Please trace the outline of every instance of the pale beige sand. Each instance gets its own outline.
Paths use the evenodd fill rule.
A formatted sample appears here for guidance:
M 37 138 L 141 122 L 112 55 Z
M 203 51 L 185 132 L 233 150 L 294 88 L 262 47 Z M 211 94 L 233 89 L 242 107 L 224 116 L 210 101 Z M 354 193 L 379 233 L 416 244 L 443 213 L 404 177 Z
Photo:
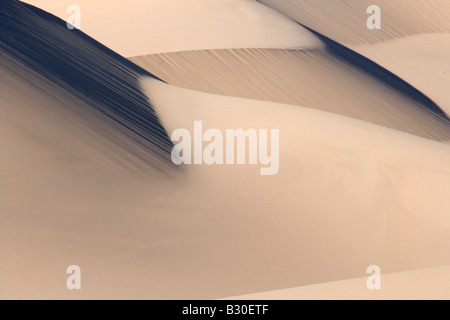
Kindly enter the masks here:
M 210 93 L 298 105 L 348 116 L 436 140 L 448 140 L 450 136 L 449 122 L 438 118 L 424 106 L 412 100 L 359 69 L 345 63 L 326 52 L 318 51 L 305 52 L 295 51 L 249 49 L 251 50 L 223 50 L 170 53 L 132 58 L 131 60 L 171 84 L 186 88 Z
M 445 34 L 427 34 L 411 36 L 406 38 L 394 40 L 374 45 L 357 46 L 351 47 L 353 49 L 393 72 L 427 95 L 433 100 L 450 116 L 450 39 L 450 33 Z
M 21 69 L 18 76 L 2 67 L 0 81 L 0 146 L 7 151 L 1 158 L 0 183 L 0 298 L 219 298 L 353 278 L 363 277 L 368 265 L 379 264 L 386 273 L 450 264 L 450 204 L 447 197 L 450 186 L 450 150 L 447 145 L 353 119 L 302 107 L 203 94 L 144 80 L 143 86 L 168 130 L 191 126 L 193 120 L 204 120 L 206 127 L 280 128 L 281 132 L 281 164 L 279 176 L 259 177 L 259 167 L 185 167 L 179 172 L 159 173 L 133 155 L 134 145 L 111 127 L 100 125 L 98 115 L 82 117 L 66 108 L 85 107 L 83 103 L 39 78 L 35 78 Z M 413 104 L 370 79 L 346 77 L 329 80 L 329 72 L 319 68 L 324 76 L 309 81 L 330 81 L 330 88 L 349 81 L 356 91 L 344 91 L 341 102 L 356 95 L 363 106 L 369 102 L 366 89 L 376 88 L 371 98 L 404 108 L 402 115 L 410 115 Z M 424 113 L 416 113 L 412 118 L 398 116 L 407 131 L 417 130 L 416 134 L 448 140 L 447 128 Z M 82 268 L 82 291 L 70 293 L 65 286 L 67 265 L 76 264 Z M 436 287 L 427 297 L 446 298 L 449 294 Z M 434 276 L 447 282 L 447 269 L 435 269 Z M 401 295 L 405 281 L 392 281 L 392 288 Z M 382 122 L 396 115 L 373 112 L 375 118 Z M 345 74 L 333 61 L 324 65 Z M 306 65 L 318 58 L 319 65 L 328 61 L 314 56 Z M 320 100 L 318 85 L 315 100 L 325 103 L 327 99 Z M 241 69 L 240 74 L 252 73 L 247 69 Z M 202 84 L 210 91 L 213 85 Z M 219 80 L 217 84 L 231 90 Z
M 366 284 L 367 278 L 363 278 L 296 288 L 260 293 L 237 297 L 229 298 L 232 300 L 311 300 L 319 299 L 332 300 L 393 300 L 434 300 L 439 299 L 450 300 L 450 267 L 444 267 L 411 271 L 393 274 L 389 274 L 382 276 L 382 290 L 368 290 Z
M 32 4 L 65 20 L 71 15 L 66 9 L 71 5 L 77 5 L 81 10 L 81 30 L 115 51 L 127 57 L 154 53 L 204 49 L 239 48 L 292 48 L 303 49 L 316 48 L 322 46 L 322 42 L 305 29 L 299 26 L 288 18 L 265 6 L 252 0 L 127 0 L 125 5 L 122 1 L 100 0 L 26 0 L 25 2 Z
M 368 264 L 380 264 L 386 272 L 449 264 L 448 215 L 449 208 L 444 196 L 449 188 L 450 150 L 442 144 L 353 120 L 304 108 L 201 94 L 147 82 L 147 91 L 168 129 L 188 125 L 194 120 L 205 119 L 205 126 L 279 127 L 281 131 L 281 171 L 277 177 L 260 177 L 258 167 L 186 167 L 177 175 L 162 175 L 127 158 L 128 154 L 104 138 L 105 129 L 93 130 L 88 120 L 61 111 L 61 107 L 79 105 L 79 101 L 25 74 L 18 76 L 2 69 L 0 142 L 3 150 L 9 150 L 1 159 L 0 238 L 0 298 L 220 298 L 363 276 Z M 82 291 L 70 293 L 65 286 L 67 267 L 74 263 L 82 268 Z M 128 170 L 129 163 L 139 175 Z
M 375 1 L 371 0 L 260 0 L 262 2 L 308 27 L 342 44 L 353 44 L 372 43 L 422 33 L 450 32 L 450 0 L 379 0 Z M 368 30 L 366 22 L 370 15 L 365 12 L 370 5 L 378 5 L 382 11 L 382 30 Z

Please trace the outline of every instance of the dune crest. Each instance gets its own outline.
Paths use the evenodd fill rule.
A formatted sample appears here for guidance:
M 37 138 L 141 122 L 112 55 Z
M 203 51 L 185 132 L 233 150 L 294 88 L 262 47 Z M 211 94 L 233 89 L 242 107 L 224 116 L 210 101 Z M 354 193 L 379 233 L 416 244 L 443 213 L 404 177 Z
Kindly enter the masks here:
M 122 2 L 106 0 L 79 0 L 75 2 L 68 0 L 57 1 L 47 0 L 27 0 L 28 3 L 33 4 L 64 19 L 70 16 L 66 11 L 69 5 L 75 4 L 80 7 L 82 16 L 82 30 L 117 52 L 128 57 L 156 53 L 193 50 L 236 48 L 258 48 L 311 49 L 321 47 L 322 43 L 312 34 L 289 19 L 273 10 L 253 0 L 129 0 L 125 7 Z
M 450 86 L 450 33 L 443 34 L 422 34 L 371 45 L 366 45 L 354 46 L 353 49 L 385 67 L 401 77 L 426 94 L 436 102 L 450 118 L 450 95 L 447 90 Z
M 347 116 L 435 140 L 445 141 L 450 139 L 450 121 L 441 115 L 440 108 L 411 86 L 402 91 L 397 88 L 408 85 L 400 80 L 382 82 L 379 76 L 388 74 L 379 68 L 367 70 L 347 62 L 325 50 L 317 50 L 309 52 L 297 51 L 254 49 L 247 50 L 217 50 L 182 52 L 134 57 L 131 61 L 152 72 L 167 82 L 184 88 L 216 94 L 303 106 Z M 350 59 L 352 54 L 346 54 Z

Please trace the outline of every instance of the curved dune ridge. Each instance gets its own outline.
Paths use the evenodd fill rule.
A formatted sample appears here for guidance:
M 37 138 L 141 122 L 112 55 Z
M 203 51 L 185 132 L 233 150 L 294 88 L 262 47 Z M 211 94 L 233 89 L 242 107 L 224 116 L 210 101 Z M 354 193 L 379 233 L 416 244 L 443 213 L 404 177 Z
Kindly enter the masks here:
M 374 43 L 407 36 L 424 33 L 437 33 L 450 32 L 450 2 L 446 0 L 435 0 L 431 1 L 425 0 L 379 0 L 375 1 L 371 0 L 257 0 L 262 3 L 333 40 L 345 45 Z M 370 5 L 378 5 L 382 10 L 382 26 L 380 30 L 369 30 L 366 25 L 366 21 L 370 15 L 365 12 Z
M 106 0 L 78 0 L 74 2 L 70 0 L 53 1 L 49 0 L 27 0 L 28 3 L 33 4 L 65 20 L 70 16 L 66 9 L 71 5 L 77 5 L 81 11 L 81 29 L 88 34 L 117 52 L 128 57 L 155 53 L 194 50 L 236 48 L 264 48 L 301 49 L 305 50 L 321 47 L 323 43 L 304 28 L 300 28 L 291 20 L 254 0 L 128 0 L 125 6 L 122 2 Z
M 153 76 L 144 70 L 77 30 L 71 31 L 67 28 L 66 22 L 32 6 L 16 1 L 1 1 L 0 6 L 1 10 L 0 15 L 1 32 L 0 37 L 0 46 L 2 50 L 2 63 L 16 64 L 18 67 L 9 67 L 13 70 L 23 65 L 30 69 L 29 73 L 36 73 L 49 80 L 55 85 L 65 90 L 70 94 L 83 101 L 92 109 L 83 112 L 95 112 L 102 115 L 105 120 L 117 125 L 127 135 L 132 136 L 141 147 L 150 151 L 155 155 L 166 159 L 171 149 L 172 145 L 153 110 L 145 97 L 140 91 L 138 85 L 138 77 L 142 75 Z

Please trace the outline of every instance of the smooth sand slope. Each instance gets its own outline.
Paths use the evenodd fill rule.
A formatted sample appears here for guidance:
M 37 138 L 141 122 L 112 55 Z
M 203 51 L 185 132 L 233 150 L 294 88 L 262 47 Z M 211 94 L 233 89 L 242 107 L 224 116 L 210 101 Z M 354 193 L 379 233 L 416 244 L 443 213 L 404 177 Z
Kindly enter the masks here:
M 2 298 L 220 298 L 364 276 L 367 265 L 379 264 L 386 273 L 448 264 L 450 222 L 447 213 L 450 208 L 445 196 L 449 187 L 449 172 L 450 151 L 446 145 L 343 117 L 306 108 L 203 94 L 145 80 L 143 85 L 168 131 L 181 127 L 191 128 L 193 120 L 203 120 L 205 128 L 280 128 L 280 174 L 272 177 L 259 176 L 259 166 L 185 167 L 171 177 L 141 167 L 139 176 L 128 171 L 127 153 L 105 142 L 102 136 L 91 133 L 89 123 L 64 112 L 64 106 L 78 102 L 53 87 L 38 86 L 9 71 L 2 68 L 2 77 L 9 86 L 2 84 L 2 148 L 9 151 L 2 159 L 2 186 L 0 235 Z M 71 293 L 65 287 L 65 269 L 72 264 L 81 265 L 83 273 L 83 290 Z
M 422 0 L 380 1 L 376 3 L 381 9 L 382 28 L 378 30 L 369 30 L 366 25 L 366 20 L 369 16 L 365 10 L 374 3 L 367 1 L 343 0 L 334 1 L 326 0 L 313 1 L 303 0 L 283 0 L 279 1 L 261 0 L 261 2 L 291 18 L 316 33 L 327 46 L 328 51 L 351 64 L 365 68 L 372 64 L 376 68 L 370 72 L 375 75 L 377 67 L 370 62 L 372 61 L 385 68 L 423 93 L 440 107 L 437 112 L 448 116 L 449 108 L 445 92 L 442 87 L 446 86 L 446 80 L 442 75 L 446 69 L 446 56 L 448 40 L 444 34 L 435 35 L 437 33 L 450 32 L 450 23 L 447 18 L 450 14 L 450 2 L 444 0 L 431 2 Z M 421 64 L 420 70 L 416 70 L 415 64 Z M 396 41 L 383 42 L 391 39 L 400 39 Z M 375 48 L 370 44 L 379 43 Z M 425 33 L 430 33 L 434 35 L 421 35 Z M 365 61 L 364 57 L 368 57 L 370 61 Z M 409 40 L 402 40 L 406 36 Z
M 67 0 L 58 1 L 48 0 L 27 0 L 26 2 L 37 6 L 65 20 L 70 16 L 66 9 L 71 5 L 78 5 L 81 10 L 81 29 L 88 34 L 115 51 L 127 57 L 155 53 L 189 50 L 233 48 L 285 48 L 308 49 L 322 46 L 321 42 L 309 32 L 302 28 L 288 18 L 263 5 L 252 0 L 130 0 L 125 3 L 119 1 L 101 0 L 79 0 L 75 1 Z
M 261 0 L 259 1 L 304 25 L 344 45 L 373 43 L 411 35 L 425 33 L 450 32 L 450 1 L 446 0 L 379 0 L 375 1 L 369 0 Z M 370 15 L 365 12 L 370 5 L 378 5 L 382 11 L 382 30 L 371 30 L 367 28 L 366 22 Z
M 368 278 L 363 278 L 296 288 L 260 293 L 245 296 L 229 298 L 233 300 L 237 299 L 248 300 L 294 300 L 323 299 L 340 300 L 344 299 L 355 300 L 363 299 L 370 300 L 423 300 L 450 299 L 450 267 L 444 267 L 418 270 L 386 275 L 382 276 L 382 290 L 368 290 L 366 284 Z
M 450 95 L 449 91 L 450 85 L 450 33 L 445 34 L 426 34 L 411 36 L 406 38 L 398 39 L 374 45 L 356 46 L 352 48 L 400 76 L 431 98 L 450 116 Z
M 29 72 L 35 73 L 45 80 L 83 101 L 84 105 L 77 108 L 87 117 L 91 116 L 104 119 L 98 125 L 109 124 L 121 130 L 123 134 L 140 146 L 143 160 L 149 162 L 165 162 L 169 158 L 172 144 L 148 101 L 139 89 L 138 78 L 143 75 L 154 77 L 151 73 L 144 70 L 78 30 L 69 31 L 64 21 L 35 7 L 16 1 L 0 2 L 0 48 L 2 52 L 2 63 L 14 65 L 7 68 L 11 70 L 29 68 Z
M 47 44 L 38 36 L 65 37 L 66 29 L 56 28 L 57 22 L 45 24 L 35 16 L 8 14 L 1 10 L 0 21 L 14 20 L 13 29 L 28 33 L 26 42 L 15 34 L 0 32 L 3 54 L 0 60 L 0 148 L 5 151 L 0 159 L 0 298 L 97 298 L 153 298 L 214 299 L 363 277 L 368 265 L 377 264 L 387 273 L 450 265 L 450 203 L 447 198 L 450 187 L 450 149 L 447 144 L 418 137 L 422 135 L 439 140 L 446 140 L 445 122 L 432 120 L 431 113 L 414 113 L 414 103 L 387 89 L 368 76 L 354 78 L 338 67 L 338 62 L 315 52 L 301 65 L 295 52 L 272 51 L 282 55 L 280 71 L 287 56 L 311 72 L 322 70 L 323 77 L 309 78 L 310 82 L 327 81 L 331 69 L 343 74 L 342 83 L 350 82 L 341 95 L 367 96 L 369 84 L 376 89 L 370 98 L 390 104 L 399 103 L 405 129 L 419 131 L 414 135 L 327 112 L 305 107 L 214 95 L 192 91 L 165 84 L 117 55 L 100 53 L 92 40 L 71 38 Z M 280 129 L 280 173 L 275 176 L 260 176 L 260 166 L 187 166 L 173 170 L 151 146 L 170 145 L 161 128 L 169 133 L 178 128 L 191 128 L 194 120 L 203 120 L 205 128 Z M 66 268 L 74 263 L 82 269 L 82 291 L 69 291 L 66 287 Z M 314 99 L 324 104 L 329 91 L 317 85 Z M 393 288 L 417 285 L 417 278 L 392 284 Z M 434 275 L 446 282 L 447 269 L 437 269 Z M 436 288 L 430 296 L 445 298 L 449 294 Z M 331 76 L 330 89 L 339 92 L 339 82 Z M 222 67 L 225 74 L 234 72 L 226 60 Z M 383 120 L 392 117 L 384 109 L 377 116 Z M 239 51 L 224 51 L 246 61 Z M 196 84 L 212 89 L 196 76 Z M 251 49 L 252 57 L 266 53 Z M 362 106 L 371 99 L 358 98 Z M 253 86 L 248 96 L 253 97 L 257 91 Z M 232 90 L 219 80 L 216 85 Z M 244 76 L 254 69 L 241 69 Z M 366 81 L 367 87 L 357 85 Z
M 424 105 L 376 78 L 371 74 L 340 59 L 326 51 L 317 50 L 308 52 L 294 51 L 249 49 L 251 50 L 223 50 L 170 53 L 132 58 L 131 61 L 152 72 L 167 82 L 185 88 L 217 94 L 285 103 L 313 108 L 344 115 L 435 140 L 444 141 L 450 139 L 450 121 L 435 114 Z

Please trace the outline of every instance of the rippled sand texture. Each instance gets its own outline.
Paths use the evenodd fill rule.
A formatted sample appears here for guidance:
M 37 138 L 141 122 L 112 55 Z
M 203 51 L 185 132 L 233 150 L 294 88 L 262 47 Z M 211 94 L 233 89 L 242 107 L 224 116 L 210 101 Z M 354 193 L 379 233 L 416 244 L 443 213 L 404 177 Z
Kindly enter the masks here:
M 153 72 L 168 83 L 195 90 L 224 95 L 284 103 L 307 107 L 344 115 L 435 140 L 448 140 L 450 136 L 450 126 L 448 120 L 435 114 L 422 104 L 405 95 L 361 69 L 341 60 L 326 51 L 317 50 L 305 52 L 295 51 L 249 49 L 251 50 L 223 50 L 170 53 L 132 58 L 131 60 L 142 67 Z
M 113 50 L 127 57 L 147 54 L 185 50 L 232 48 L 285 48 L 308 49 L 320 47 L 322 43 L 309 32 L 285 16 L 253 0 L 128 0 L 125 5 L 123 1 L 99 0 L 27 0 L 26 2 L 37 6 L 65 20 L 70 16 L 66 9 L 71 5 L 77 5 L 80 9 L 82 25 L 81 30 L 87 33 Z
M 364 299 L 375 300 L 398 299 L 427 300 L 450 300 L 450 290 L 448 290 L 450 283 L 450 266 L 437 268 L 416 270 L 390 274 L 383 276 L 382 290 L 367 290 L 364 286 L 368 278 L 363 278 L 340 281 L 341 282 L 326 283 L 315 285 L 269 292 L 260 293 L 238 297 L 233 297 L 229 299 L 256 300 L 295 300 L 299 299 L 312 300 L 318 299 L 333 300 L 357 300 Z
M 450 94 L 448 90 L 450 86 L 450 33 L 439 34 L 423 34 L 406 37 L 372 45 L 363 45 L 355 46 L 354 49 L 398 75 L 431 98 L 450 117 Z

